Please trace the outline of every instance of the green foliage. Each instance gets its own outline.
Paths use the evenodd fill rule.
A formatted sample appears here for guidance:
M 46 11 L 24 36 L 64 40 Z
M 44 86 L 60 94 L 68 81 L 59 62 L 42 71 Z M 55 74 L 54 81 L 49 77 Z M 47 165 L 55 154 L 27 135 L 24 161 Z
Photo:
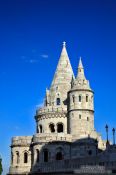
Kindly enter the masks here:
M 2 159 L 0 159 L 0 175 L 1 175 L 3 170 L 2 167 Z

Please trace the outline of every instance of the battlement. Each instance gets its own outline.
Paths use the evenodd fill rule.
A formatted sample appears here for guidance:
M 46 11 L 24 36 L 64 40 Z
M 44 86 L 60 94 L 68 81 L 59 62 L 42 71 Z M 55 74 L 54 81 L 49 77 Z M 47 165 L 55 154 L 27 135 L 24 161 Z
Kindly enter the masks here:
M 27 145 L 27 146 L 31 144 L 32 140 L 32 136 L 17 136 L 12 138 L 12 142 L 11 146 L 22 146 L 20 145 L 24 146 L 22 145 Z
M 39 115 L 45 113 L 58 112 L 67 112 L 67 106 L 50 106 L 46 107 L 38 108 L 36 111 L 36 115 Z

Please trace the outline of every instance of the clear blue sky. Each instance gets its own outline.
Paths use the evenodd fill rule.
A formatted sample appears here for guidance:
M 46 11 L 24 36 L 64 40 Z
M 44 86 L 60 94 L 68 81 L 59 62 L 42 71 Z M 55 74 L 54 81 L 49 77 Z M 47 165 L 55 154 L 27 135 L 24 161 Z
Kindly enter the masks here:
M 86 76 L 90 81 L 91 86 L 95 92 L 95 126 L 97 131 L 101 132 L 105 139 L 105 131 L 104 126 L 107 122 L 110 126 L 110 129 L 116 126 L 116 66 L 116 0 L 9 0 L 1 0 L 0 3 L 0 143 L 0 153 L 3 159 L 5 173 L 8 168 L 10 159 L 10 145 L 12 136 L 31 135 L 35 133 L 35 124 L 34 117 L 36 106 L 41 104 L 45 93 L 45 88 L 49 87 L 58 61 L 62 46 L 62 41 L 67 41 L 67 49 L 74 72 L 76 75 L 77 66 L 79 58 L 81 55 L 84 64 Z

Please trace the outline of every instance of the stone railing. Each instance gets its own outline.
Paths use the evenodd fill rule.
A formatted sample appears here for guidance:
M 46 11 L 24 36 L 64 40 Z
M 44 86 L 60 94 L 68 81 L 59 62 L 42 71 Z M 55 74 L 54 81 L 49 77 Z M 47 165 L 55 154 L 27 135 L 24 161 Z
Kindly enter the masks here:
M 16 136 L 18 137 L 13 137 L 12 140 L 12 145 L 10 146 L 19 145 L 30 145 L 32 141 L 32 136 Z
M 67 172 L 82 173 L 96 173 L 100 174 L 103 173 L 110 172 L 110 170 L 105 170 L 107 169 L 103 166 L 97 165 L 83 165 L 83 160 L 79 159 L 74 159 L 76 160 L 69 160 L 59 161 L 44 163 L 42 163 L 38 166 L 33 167 L 33 172 L 36 172 L 37 171 L 46 173 L 51 172 Z M 87 163 L 87 158 L 86 161 Z
M 67 107 L 65 106 L 50 106 L 46 107 L 40 108 L 36 110 L 36 115 L 41 115 L 39 114 L 45 113 L 58 112 L 66 112 L 67 111 Z
M 34 143 L 38 142 L 36 143 L 41 142 L 49 142 L 52 141 L 50 142 L 55 141 L 66 141 L 71 142 L 72 138 L 73 137 L 69 134 L 59 133 L 54 133 L 50 134 L 52 133 L 41 134 L 43 133 L 34 135 L 33 140 Z

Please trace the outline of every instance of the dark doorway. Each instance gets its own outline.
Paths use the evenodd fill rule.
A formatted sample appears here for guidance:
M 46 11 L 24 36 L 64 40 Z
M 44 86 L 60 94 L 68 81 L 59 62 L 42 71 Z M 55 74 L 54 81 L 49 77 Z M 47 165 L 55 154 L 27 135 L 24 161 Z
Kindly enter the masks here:
M 44 162 L 48 162 L 48 150 L 44 150 Z
M 63 157 L 62 152 L 57 152 L 56 156 L 56 160 L 63 160 Z

